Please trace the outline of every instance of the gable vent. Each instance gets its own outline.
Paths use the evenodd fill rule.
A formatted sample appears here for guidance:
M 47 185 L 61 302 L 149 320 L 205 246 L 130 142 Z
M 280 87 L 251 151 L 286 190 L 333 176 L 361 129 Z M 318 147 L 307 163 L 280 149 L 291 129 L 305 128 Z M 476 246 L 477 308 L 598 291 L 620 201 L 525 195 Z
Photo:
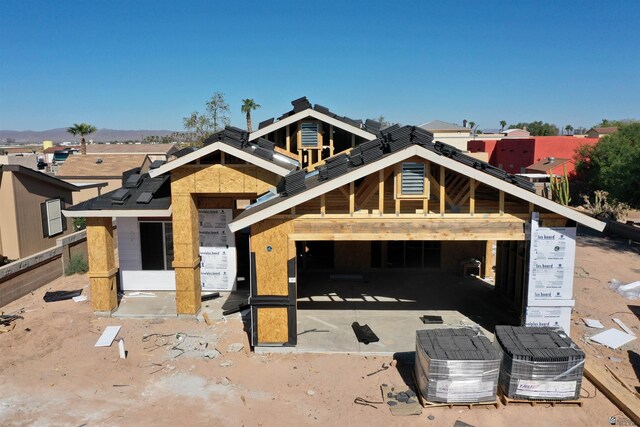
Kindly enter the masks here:
M 318 147 L 318 125 L 315 123 L 301 123 L 301 147 Z
M 401 190 L 403 195 L 423 195 L 424 193 L 425 164 L 423 163 L 406 162 L 402 164 L 402 176 Z

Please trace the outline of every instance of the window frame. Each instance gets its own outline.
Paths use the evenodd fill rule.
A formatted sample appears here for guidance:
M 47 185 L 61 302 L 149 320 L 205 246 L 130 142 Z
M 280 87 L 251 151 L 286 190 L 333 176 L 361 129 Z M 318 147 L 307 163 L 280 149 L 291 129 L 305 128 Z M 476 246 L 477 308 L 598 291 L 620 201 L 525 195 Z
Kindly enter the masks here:
M 140 240 L 140 249 L 141 271 L 169 271 L 174 270 L 173 265 L 172 267 L 174 257 L 170 261 L 169 259 L 167 250 L 169 247 L 167 240 L 167 225 L 171 226 L 171 245 L 170 249 L 173 256 L 173 236 L 172 221 L 150 220 L 138 220 L 138 238 L 142 239 L 141 224 L 148 223 L 154 223 L 162 225 L 162 241 L 163 249 L 162 247 L 164 269 L 160 270 L 150 270 L 142 268 L 142 258 L 143 244 Z

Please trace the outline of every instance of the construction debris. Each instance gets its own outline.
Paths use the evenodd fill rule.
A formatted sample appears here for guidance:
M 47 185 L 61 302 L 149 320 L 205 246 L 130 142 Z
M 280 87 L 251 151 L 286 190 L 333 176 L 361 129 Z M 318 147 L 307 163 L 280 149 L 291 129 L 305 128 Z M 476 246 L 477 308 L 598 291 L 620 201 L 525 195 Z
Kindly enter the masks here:
M 612 328 L 591 337 L 590 336 L 590 340 L 598 343 L 613 349 L 616 349 L 636 339 L 636 336 L 625 333 L 616 329 Z
M 394 387 L 390 387 L 386 384 L 382 384 L 381 387 L 382 396 L 384 401 L 387 405 L 394 416 L 401 416 L 418 415 L 422 414 L 422 405 L 420 404 L 414 391 L 410 389 L 403 391 L 396 391 Z
M 238 352 L 244 349 L 244 345 L 241 343 L 231 343 L 227 348 L 227 353 L 233 353 Z
M 95 347 L 109 347 L 115 339 L 121 328 L 121 326 L 107 326 L 95 345 Z
M 373 342 L 378 342 L 379 338 L 376 335 L 367 324 L 361 325 L 357 322 L 352 322 L 352 328 L 359 342 L 360 342 L 366 345 Z
M 600 321 L 596 319 L 582 318 L 583 321 L 586 325 L 587 326 L 591 328 L 603 329 L 605 327 L 604 326 Z
M 623 322 L 620 319 L 616 318 L 612 318 L 612 321 L 622 328 L 627 334 L 635 336 L 636 334 Z
M 47 303 L 72 299 L 74 297 L 80 296 L 82 293 L 82 289 L 77 290 L 67 291 L 47 291 L 42 299 Z

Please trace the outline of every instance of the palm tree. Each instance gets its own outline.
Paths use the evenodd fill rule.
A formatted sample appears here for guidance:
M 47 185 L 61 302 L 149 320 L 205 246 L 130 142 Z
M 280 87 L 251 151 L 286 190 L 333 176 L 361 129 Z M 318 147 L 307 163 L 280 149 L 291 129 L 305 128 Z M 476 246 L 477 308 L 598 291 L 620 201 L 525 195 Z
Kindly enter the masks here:
M 476 123 L 473 121 L 469 121 L 468 123 L 470 128 L 473 129 L 475 127 Z
M 573 130 L 574 129 L 572 125 L 566 125 L 565 128 L 566 132 L 567 130 L 567 135 L 571 135 Z
M 502 132 L 507 124 L 507 122 L 503 120 L 500 121 L 500 127 L 501 125 L 500 131 Z
M 76 122 L 73 126 L 68 128 L 67 131 L 68 132 L 75 136 L 79 134 L 81 137 L 81 154 L 86 156 L 86 145 L 85 136 L 97 131 L 97 128 L 89 124 L 84 123 L 77 124 Z
M 243 104 L 241 108 L 241 112 L 246 114 L 247 125 L 247 129 L 250 134 L 252 132 L 252 128 L 251 111 L 255 110 L 261 107 L 259 104 L 255 103 L 253 99 L 242 99 Z

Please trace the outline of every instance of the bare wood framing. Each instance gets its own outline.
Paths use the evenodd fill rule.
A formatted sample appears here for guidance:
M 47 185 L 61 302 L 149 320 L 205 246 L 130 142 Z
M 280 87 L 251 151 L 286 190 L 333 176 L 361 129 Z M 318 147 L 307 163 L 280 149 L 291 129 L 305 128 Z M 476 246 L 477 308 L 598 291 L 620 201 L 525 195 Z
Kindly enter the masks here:
M 445 193 L 446 195 L 445 188 L 445 168 L 441 166 L 440 165 L 440 169 L 439 190 L 439 195 L 440 203 L 439 210 L 440 208 L 440 213 L 442 216 L 445 212 Z
M 334 136 L 334 130 L 333 125 L 330 125 L 329 132 L 330 133 L 329 140 L 329 146 L 330 156 L 333 156 L 334 154 L 334 139 L 333 134 Z
M 290 141 L 291 143 L 290 132 L 290 125 L 287 125 L 286 128 L 286 149 L 289 153 L 291 150 L 291 146 Z
M 352 216 L 355 210 L 355 183 L 352 181 L 349 185 L 349 212 Z
M 475 180 L 476 179 L 470 178 L 469 181 L 470 185 L 469 194 L 469 213 L 474 216 L 475 210 L 475 191 L 477 184 Z
M 322 194 L 320 197 L 320 205 L 321 203 L 320 210 L 321 214 L 323 217 L 326 213 L 326 201 L 325 194 Z
M 505 198 L 504 191 L 500 190 L 499 193 L 499 211 L 500 215 L 503 215 L 504 213 L 504 208 Z
M 378 201 L 379 214 L 382 216 L 384 213 L 384 187 L 385 173 L 384 169 L 383 169 L 379 171 L 378 192 L 379 192 Z

